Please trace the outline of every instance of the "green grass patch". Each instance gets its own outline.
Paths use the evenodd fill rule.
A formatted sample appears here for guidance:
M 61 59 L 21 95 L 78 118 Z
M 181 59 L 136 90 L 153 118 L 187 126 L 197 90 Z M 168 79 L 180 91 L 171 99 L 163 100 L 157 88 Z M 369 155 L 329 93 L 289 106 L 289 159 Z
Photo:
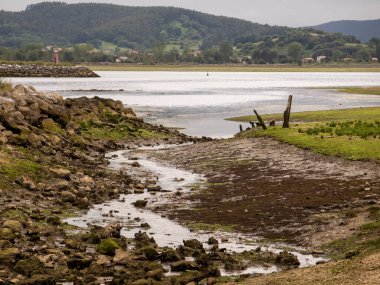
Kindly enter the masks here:
M 352 120 L 380 120 L 380 107 L 370 107 L 366 108 L 355 108 L 335 110 L 311 111 L 301 112 L 297 112 L 291 113 L 290 118 L 292 122 L 325 122 L 329 121 Z M 241 122 L 257 121 L 256 115 L 250 115 L 239 117 L 229 118 L 226 120 Z M 279 121 L 283 121 L 283 114 L 267 114 L 262 116 L 263 120 L 268 121 L 272 120 Z
M 246 137 L 269 136 L 281 141 L 289 143 L 305 149 L 310 149 L 318 153 L 329 155 L 344 157 L 344 158 L 352 160 L 369 160 L 380 161 L 380 139 L 372 137 L 365 139 L 355 136 L 350 137 L 345 135 L 339 136 L 328 134 L 309 135 L 305 132 L 301 132 L 296 128 L 285 129 L 280 127 L 274 127 L 267 130 L 251 130 L 240 134 L 240 137 Z M 311 124 L 301 126 L 305 129 L 319 127 L 319 125 Z
M 348 88 L 340 89 L 338 90 L 345 93 L 356 94 L 375 95 L 380 95 L 380 87 L 378 86 L 376 87 L 354 87 Z
M 27 159 L 20 159 L 0 151 L 0 187 L 8 187 L 14 182 L 16 178 L 22 175 L 28 175 L 32 178 L 39 178 L 42 172 L 42 168 L 40 164 L 34 162 Z

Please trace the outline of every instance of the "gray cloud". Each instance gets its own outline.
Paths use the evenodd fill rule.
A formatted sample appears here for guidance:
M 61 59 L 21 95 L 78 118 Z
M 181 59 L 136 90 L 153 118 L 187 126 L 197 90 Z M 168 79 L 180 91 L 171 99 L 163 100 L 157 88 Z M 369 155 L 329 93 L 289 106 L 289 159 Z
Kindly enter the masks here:
M 273 25 L 302 26 L 313 25 L 336 20 L 349 20 L 375 19 L 379 18 L 380 4 L 380 0 L 279 0 L 175 0 L 74 0 L 66 0 L 67 3 L 89 2 L 110 3 L 132 6 L 172 6 L 186 8 L 200 11 L 217 15 L 222 15 L 240 18 L 260 23 L 265 23 Z M 26 0 L 18 0 L 14 1 L 4 0 L 0 0 L 0 9 L 7 10 L 23 10 L 27 5 L 35 3 L 42 2 L 41 0 L 30 1 Z

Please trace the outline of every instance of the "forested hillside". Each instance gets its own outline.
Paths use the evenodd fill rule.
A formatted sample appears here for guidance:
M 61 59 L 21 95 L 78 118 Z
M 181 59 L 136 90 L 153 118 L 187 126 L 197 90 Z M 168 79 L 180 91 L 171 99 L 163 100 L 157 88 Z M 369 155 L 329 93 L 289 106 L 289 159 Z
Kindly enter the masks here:
M 27 42 L 43 42 L 44 44 L 67 45 L 78 43 L 89 43 L 99 46 L 102 41 L 110 42 L 120 47 L 127 47 L 136 49 L 144 47 L 149 47 L 156 41 L 166 42 L 172 40 L 182 41 L 193 45 L 202 44 L 206 46 L 219 43 L 225 40 L 233 40 L 240 36 L 251 35 L 259 36 L 277 34 L 282 34 L 288 29 L 284 27 L 274 27 L 252 23 L 248 21 L 219 16 L 214 16 L 190 10 L 166 7 L 131 7 L 106 4 L 69 4 L 53 2 L 46 2 L 28 6 L 26 10 L 21 12 L 9 12 L 1 11 L 0 16 L 0 42 L 2 46 L 18 47 Z
M 65 62 L 119 62 L 151 64 L 184 62 L 189 63 L 253 63 L 257 64 L 286 63 L 308 63 L 317 61 L 321 55 L 324 61 L 345 61 L 368 62 L 375 56 L 380 57 L 380 40 L 375 39 L 364 45 L 354 37 L 335 33 L 328 33 L 309 28 L 293 28 L 264 25 L 222 16 L 216 16 L 185 9 L 169 7 L 132 7 L 108 4 L 69 4 L 57 2 L 45 2 L 28 6 L 25 11 L 17 12 L 0 11 L 0 60 L 13 61 L 51 61 L 54 49 L 61 48 L 61 60 Z

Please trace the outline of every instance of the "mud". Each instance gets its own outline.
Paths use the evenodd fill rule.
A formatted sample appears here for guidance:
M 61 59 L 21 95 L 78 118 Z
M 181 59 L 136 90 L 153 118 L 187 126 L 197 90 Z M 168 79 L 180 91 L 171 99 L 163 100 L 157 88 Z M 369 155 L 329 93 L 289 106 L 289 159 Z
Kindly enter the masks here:
M 336 213 L 378 203 L 380 188 L 380 165 L 372 162 L 356 162 L 316 154 L 267 138 L 256 138 L 254 139 L 231 139 L 191 145 L 179 148 L 150 152 L 150 156 L 155 158 L 195 172 L 204 175 L 208 182 L 204 187 L 178 198 L 176 203 L 172 203 L 171 208 L 165 207 L 169 217 L 183 223 L 202 223 L 226 225 L 233 225 L 236 230 L 266 238 L 307 245 L 308 241 L 306 237 L 325 228 L 326 220 L 315 218 L 317 214 Z

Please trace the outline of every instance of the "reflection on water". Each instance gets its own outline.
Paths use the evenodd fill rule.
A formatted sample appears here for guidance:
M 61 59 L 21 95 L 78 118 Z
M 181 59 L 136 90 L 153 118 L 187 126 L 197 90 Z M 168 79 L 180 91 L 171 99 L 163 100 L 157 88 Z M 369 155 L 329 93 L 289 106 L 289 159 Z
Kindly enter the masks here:
M 225 137 L 231 136 L 239 130 L 239 123 L 224 121 L 223 118 L 252 114 L 252 110 L 256 109 L 260 114 L 283 112 L 286 104 L 288 95 L 293 95 L 293 111 L 317 110 L 371 106 L 380 106 L 380 96 L 355 95 L 345 94 L 333 90 L 316 88 L 347 86 L 375 86 L 380 84 L 380 73 L 242 73 L 236 72 L 230 73 L 216 72 L 207 77 L 205 72 L 99 72 L 101 78 L 13 78 L 12 82 L 33 85 L 40 91 L 60 91 L 65 97 L 94 96 L 105 97 L 120 100 L 132 107 L 149 122 L 160 123 L 169 126 L 186 128 L 182 131 L 188 134 L 200 136 Z

